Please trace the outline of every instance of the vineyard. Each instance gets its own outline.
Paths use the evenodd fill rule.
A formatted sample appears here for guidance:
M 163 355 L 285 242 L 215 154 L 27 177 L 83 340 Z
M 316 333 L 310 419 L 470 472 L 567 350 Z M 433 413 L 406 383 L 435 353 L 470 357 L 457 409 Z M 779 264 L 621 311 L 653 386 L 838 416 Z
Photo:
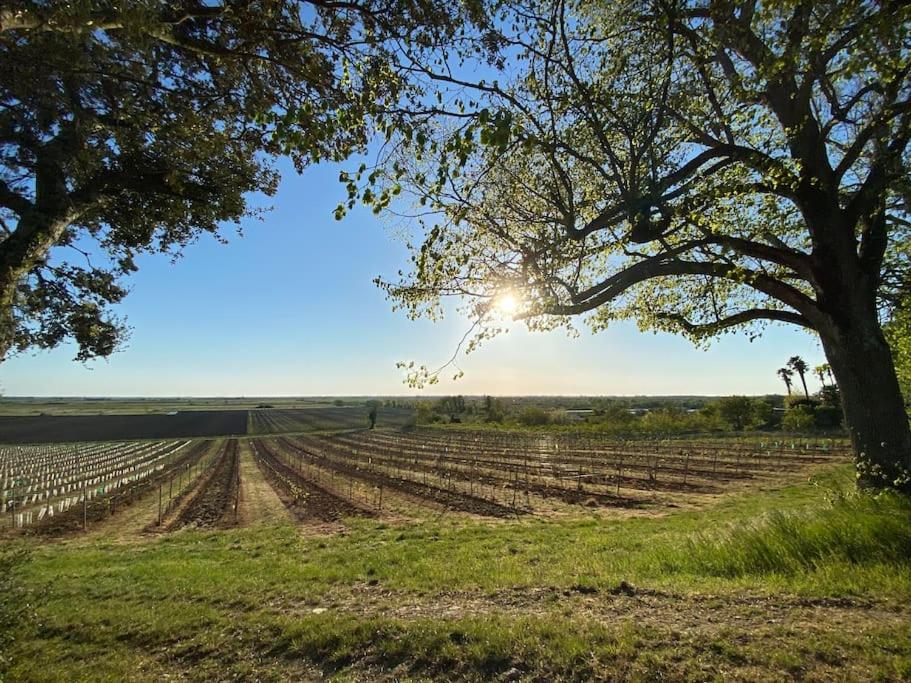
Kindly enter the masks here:
M 237 439 L 4 446 L 0 451 L 0 508 L 8 520 L 5 527 L 50 535 L 86 529 L 144 497 L 153 501 L 144 531 L 172 531 L 186 527 L 221 528 L 237 524 L 244 483 L 240 474 L 242 457 L 251 457 L 255 470 L 290 514 L 302 523 L 338 523 L 351 517 L 420 517 L 427 513 L 459 513 L 486 518 L 508 518 L 578 509 L 645 508 L 685 502 L 688 496 L 710 496 L 749 487 L 758 482 L 791 477 L 811 466 L 848 460 L 847 445 L 833 441 L 784 441 L 712 438 L 657 441 L 610 439 L 568 434 L 533 434 L 516 432 L 424 429 L 410 430 L 355 430 L 320 433 L 295 432 L 294 414 L 306 411 L 263 411 L 261 427 L 290 433 Z
M 105 507 L 113 509 L 117 502 L 125 497 L 131 498 L 141 492 L 146 484 L 193 460 L 197 449 L 188 448 L 189 442 L 169 442 L 151 443 L 125 443 L 58 446 L 8 446 L 0 449 L 0 507 L 10 518 L 10 526 L 21 527 L 53 519 L 58 520 L 78 508 L 84 520 L 91 506 L 93 516 L 103 499 Z
M 826 494 L 849 474 L 850 453 L 844 441 L 693 436 L 671 440 L 621 440 L 578 434 L 457 428 L 318 430 L 204 439 L 9 446 L 0 447 L 0 545 L 8 543 L 8 558 L 30 545 L 28 564 L 7 574 L 28 581 L 36 622 L 17 627 L 15 680 L 47 680 L 46 669 L 66 672 L 59 681 L 94 678 L 76 665 L 72 643 L 91 648 L 93 668 L 112 651 L 124 660 L 104 672 L 109 680 L 312 680 L 334 676 L 339 657 L 360 667 L 351 678 L 372 681 L 371 674 L 452 680 L 450 654 L 425 670 L 428 652 L 455 652 L 466 680 L 594 680 L 593 670 L 613 672 L 619 646 L 633 658 L 657 648 L 667 662 L 677 662 L 682 642 L 702 668 L 706 652 L 722 653 L 713 670 L 733 665 L 722 656 L 732 637 L 756 639 L 755 654 L 734 653 L 744 669 L 735 680 L 752 680 L 769 644 L 782 642 L 782 658 L 810 637 L 827 637 L 826 623 L 863 625 L 849 646 L 840 630 L 832 642 L 852 652 L 821 659 L 819 680 L 832 680 L 846 663 L 864 661 L 895 681 L 901 664 L 860 659 L 872 628 L 882 627 L 884 648 L 893 648 L 909 622 L 907 602 L 898 607 L 893 586 L 909 595 L 905 545 L 888 545 L 890 562 L 857 566 L 838 553 L 842 537 L 861 560 L 883 552 L 879 529 L 906 528 L 911 509 L 885 500 L 866 505 Z M 510 670 L 549 655 L 550 642 L 569 637 L 567 664 L 537 663 L 530 676 L 511 678 Z M 889 586 L 888 601 L 872 609 L 864 596 L 875 595 L 882 580 Z M 774 623 L 754 606 L 775 599 Z M 514 638 L 530 629 L 538 650 Z M 668 673 L 667 680 L 702 679 L 707 668 L 689 677 Z M 591 671 L 577 668 L 602 646 Z M 644 679 L 656 662 L 647 657 L 640 662 Z M 754 573 L 766 561 L 770 580 Z M 402 660 L 385 658 L 410 646 Z
M 254 440 L 254 446 L 263 467 L 281 470 L 302 489 L 318 488 L 323 494 L 353 506 L 362 514 L 365 507 L 376 514 L 381 513 L 380 492 L 385 492 L 388 507 L 407 500 L 404 509 L 412 505 L 492 517 L 531 514 L 557 504 L 593 507 L 638 507 L 660 503 L 666 494 L 719 494 L 736 487 L 793 473 L 812 465 L 845 460 L 849 456 L 845 444 L 801 442 L 749 442 L 734 444 L 716 440 L 668 442 L 613 441 L 575 436 L 532 436 L 510 433 L 427 430 L 397 432 L 364 430 L 330 435 L 300 435 Z

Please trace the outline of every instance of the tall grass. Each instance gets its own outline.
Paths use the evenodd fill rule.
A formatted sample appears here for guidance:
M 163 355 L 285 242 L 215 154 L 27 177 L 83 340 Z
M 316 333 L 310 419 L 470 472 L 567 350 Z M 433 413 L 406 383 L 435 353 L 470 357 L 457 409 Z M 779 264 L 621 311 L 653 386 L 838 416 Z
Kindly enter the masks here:
M 773 574 L 790 575 L 837 565 L 864 565 L 911 566 L 911 497 L 886 492 L 877 496 L 858 492 L 833 491 L 824 504 L 797 512 L 772 511 L 753 521 L 737 523 L 721 532 L 697 535 L 663 560 L 667 570 L 731 578 Z

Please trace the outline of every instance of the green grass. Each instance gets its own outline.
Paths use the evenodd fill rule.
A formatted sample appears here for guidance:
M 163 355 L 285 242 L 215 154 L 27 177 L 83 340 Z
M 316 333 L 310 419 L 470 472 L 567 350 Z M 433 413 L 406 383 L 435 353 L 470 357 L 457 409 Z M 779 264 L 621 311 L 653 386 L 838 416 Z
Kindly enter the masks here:
M 145 680 L 166 675 L 200 680 L 239 678 L 309 678 L 316 672 L 338 676 L 487 679 L 506 673 L 544 680 L 710 678 L 723 669 L 748 679 L 845 670 L 848 677 L 899 679 L 911 674 L 911 506 L 906 499 L 835 493 L 849 474 L 842 468 L 814 481 L 769 492 L 730 497 L 711 508 L 652 517 L 543 519 L 486 524 L 455 519 L 400 525 L 358 520 L 343 535 L 309 536 L 289 524 L 216 532 L 183 532 L 136 544 L 77 541 L 29 547 L 28 557 L 10 573 L 10 592 L 29 604 L 28 618 L 18 620 L 8 652 L 10 680 Z M 858 612 L 821 612 L 833 600 Z M 875 605 L 876 614 L 851 605 Z
M 857 567 L 907 568 L 911 561 L 911 500 L 901 495 L 885 493 L 876 497 L 855 492 L 833 491 L 824 504 L 799 512 L 772 511 L 757 521 L 736 524 L 726 531 L 691 539 L 686 546 L 666 563 L 668 571 L 686 570 L 694 573 L 730 577 L 782 575 L 793 577 L 820 572 L 831 573 L 834 567 L 853 573 Z

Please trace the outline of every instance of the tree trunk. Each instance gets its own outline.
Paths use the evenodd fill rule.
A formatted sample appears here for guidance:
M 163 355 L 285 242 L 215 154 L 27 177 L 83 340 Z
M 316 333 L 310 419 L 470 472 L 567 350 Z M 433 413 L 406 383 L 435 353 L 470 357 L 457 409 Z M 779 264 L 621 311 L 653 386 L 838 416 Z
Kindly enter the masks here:
M 50 218 L 35 210 L 20 218 L 13 233 L 0 244 L 0 364 L 8 355 L 15 340 L 17 322 L 15 308 L 18 287 L 22 279 L 49 251 L 60 239 L 70 222 L 78 216 L 78 211 L 72 210 Z
M 874 306 L 851 306 L 840 311 L 839 320 L 820 331 L 822 342 L 840 391 L 846 423 L 850 431 L 855 455 L 859 485 L 863 488 L 896 488 L 907 491 L 911 490 L 911 429 L 896 374 L 890 349 L 883 335 Z
M 17 322 L 15 316 L 15 305 L 18 283 L 23 274 L 23 270 L 12 267 L 7 267 L 0 255 L 0 364 L 5 360 L 11 350 L 15 340 Z

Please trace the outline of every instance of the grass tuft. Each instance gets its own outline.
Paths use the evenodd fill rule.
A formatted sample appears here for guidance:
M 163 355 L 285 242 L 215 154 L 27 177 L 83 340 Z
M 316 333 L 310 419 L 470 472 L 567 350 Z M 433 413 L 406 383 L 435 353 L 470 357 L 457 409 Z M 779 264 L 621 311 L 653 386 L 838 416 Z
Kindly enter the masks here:
M 830 493 L 824 504 L 793 512 L 771 511 L 755 521 L 737 523 L 720 533 L 695 535 L 679 550 L 666 557 L 664 567 L 668 570 L 730 578 L 776 574 L 790 575 L 837 566 L 911 566 L 911 498 L 893 493 L 874 495 L 836 490 Z

